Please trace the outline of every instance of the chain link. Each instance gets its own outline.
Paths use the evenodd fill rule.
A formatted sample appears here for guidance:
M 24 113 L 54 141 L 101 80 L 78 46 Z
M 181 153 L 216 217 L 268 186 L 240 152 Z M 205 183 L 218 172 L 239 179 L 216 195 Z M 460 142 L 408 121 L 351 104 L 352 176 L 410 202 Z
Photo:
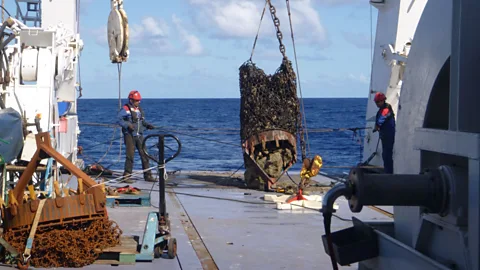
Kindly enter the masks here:
M 273 22 L 277 32 L 276 31 L 277 38 L 279 42 L 279 49 L 284 59 L 288 58 L 287 57 L 285 53 L 286 52 L 285 47 L 282 42 L 283 35 L 280 29 L 280 20 L 277 18 L 276 13 L 276 8 L 272 5 L 271 0 L 265 0 L 268 2 L 269 6 L 269 8 Z
M 115 222 L 102 217 L 101 219 L 91 221 L 78 221 L 50 227 L 38 228 L 34 239 L 30 264 L 36 268 L 69 267 L 73 267 L 77 268 L 92 264 L 98 257 L 104 248 L 117 246 L 120 242 L 120 238 L 122 231 Z M 29 235 L 29 230 L 16 231 L 9 230 L 4 233 L 3 238 L 13 246 L 17 250 L 25 250 L 26 241 Z

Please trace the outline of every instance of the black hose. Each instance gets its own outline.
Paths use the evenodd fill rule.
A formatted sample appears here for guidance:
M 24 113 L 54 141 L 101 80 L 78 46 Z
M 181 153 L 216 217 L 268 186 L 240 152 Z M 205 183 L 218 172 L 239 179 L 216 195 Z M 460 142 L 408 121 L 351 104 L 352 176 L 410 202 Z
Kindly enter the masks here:
M 3 51 L 6 46 L 15 38 L 15 35 L 13 34 L 8 35 L 7 33 L 8 37 L 6 40 L 2 42 L 0 46 L 0 50 L 2 50 Z
M 7 26 L 7 23 L 3 23 L 0 28 L 0 32 L 2 36 L 2 38 L 0 40 L 4 40 L 3 39 L 4 32 Z
M 4 77 L 9 76 L 10 72 L 9 68 L 7 55 L 5 51 L 5 47 L 2 51 L 2 53 L 4 57 L 5 62 L 6 76 Z
M 2 51 L 2 53 L 4 60 L 2 65 L 4 65 L 5 72 L 1 75 L 3 75 L 3 89 L 5 90 L 7 85 L 10 83 L 10 72 L 9 68 L 8 59 L 4 48 Z
M 326 193 L 322 201 L 322 207 L 321 212 L 323 213 L 325 234 L 327 238 L 327 242 L 329 253 L 331 260 L 333 269 L 338 270 L 338 267 L 333 248 L 333 243 L 331 233 L 331 221 L 334 210 L 334 203 L 339 196 L 344 196 L 347 198 L 351 198 L 352 188 L 348 183 L 341 183 L 336 185 Z
M 0 6 L 0 8 L 1 8 L 6 12 L 9 17 L 12 17 L 8 10 L 2 6 Z
M 332 215 L 333 215 L 330 211 L 326 211 L 323 213 L 324 223 L 325 233 L 326 235 L 328 248 L 331 261 L 332 265 L 332 269 L 337 270 L 338 270 L 338 267 L 333 247 L 333 243 L 331 233 L 331 223 Z

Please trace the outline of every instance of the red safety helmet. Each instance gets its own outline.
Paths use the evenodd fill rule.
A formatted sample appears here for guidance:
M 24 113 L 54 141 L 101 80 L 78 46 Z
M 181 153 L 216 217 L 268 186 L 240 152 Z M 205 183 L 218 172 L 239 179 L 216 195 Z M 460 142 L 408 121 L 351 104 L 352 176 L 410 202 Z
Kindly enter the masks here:
M 142 99 L 139 91 L 135 90 L 133 90 L 129 93 L 128 98 L 131 99 L 132 99 L 136 101 L 140 101 Z
M 386 100 L 386 96 L 382 93 L 381 92 L 377 92 L 375 95 L 374 99 L 374 103 L 375 101 L 376 103 L 381 101 L 385 101 Z

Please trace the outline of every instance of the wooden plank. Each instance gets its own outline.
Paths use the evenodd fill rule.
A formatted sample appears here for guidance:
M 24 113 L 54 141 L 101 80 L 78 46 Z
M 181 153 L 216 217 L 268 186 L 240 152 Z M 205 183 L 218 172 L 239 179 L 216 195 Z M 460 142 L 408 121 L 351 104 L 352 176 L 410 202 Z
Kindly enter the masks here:
M 138 254 L 137 249 L 138 243 L 134 240 L 132 236 L 122 236 L 120 240 L 120 245 L 118 245 L 114 247 L 107 248 L 102 251 L 102 253 L 111 253 Z
M 136 254 L 132 254 L 112 253 L 102 253 L 98 259 L 93 263 L 95 264 L 99 264 L 106 265 L 104 264 L 117 265 L 134 265 L 136 262 Z

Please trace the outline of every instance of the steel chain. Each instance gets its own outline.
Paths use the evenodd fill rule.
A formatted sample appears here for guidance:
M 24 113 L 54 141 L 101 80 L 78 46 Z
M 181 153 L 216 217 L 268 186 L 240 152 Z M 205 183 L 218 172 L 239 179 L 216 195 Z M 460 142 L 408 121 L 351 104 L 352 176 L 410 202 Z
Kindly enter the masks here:
M 77 268 L 92 264 L 98 257 L 103 249 L 115 246 L 119 244 L 122 231 L 115 222 L 107 219 L 100 219 L 91 221 L 79 221 L 47 228 L 38 228 L 33 244 L 32 255 L 29 263 L 33 266 L 39 268 L 64 267 L 73 267 Z M 25 230 L 19 231 L 9 230 L 4 233 L 3 237 L 18 250 L 24 250 L 29 231 Z
M 279 49 L 284 59 L 288 58 L 287 57 L 285 53 L 286 52 L 285 47 L 282 42 L 283 35 L 280 29 L 280 20 L 277 18 L 276 13 L 276 9 L 271 2 L 271 0 L 267 0 L 268 4 L 269 4 L 269 8 L 274 25 L 276 29 L 276 35 L 280 45 L 279 44 Z

